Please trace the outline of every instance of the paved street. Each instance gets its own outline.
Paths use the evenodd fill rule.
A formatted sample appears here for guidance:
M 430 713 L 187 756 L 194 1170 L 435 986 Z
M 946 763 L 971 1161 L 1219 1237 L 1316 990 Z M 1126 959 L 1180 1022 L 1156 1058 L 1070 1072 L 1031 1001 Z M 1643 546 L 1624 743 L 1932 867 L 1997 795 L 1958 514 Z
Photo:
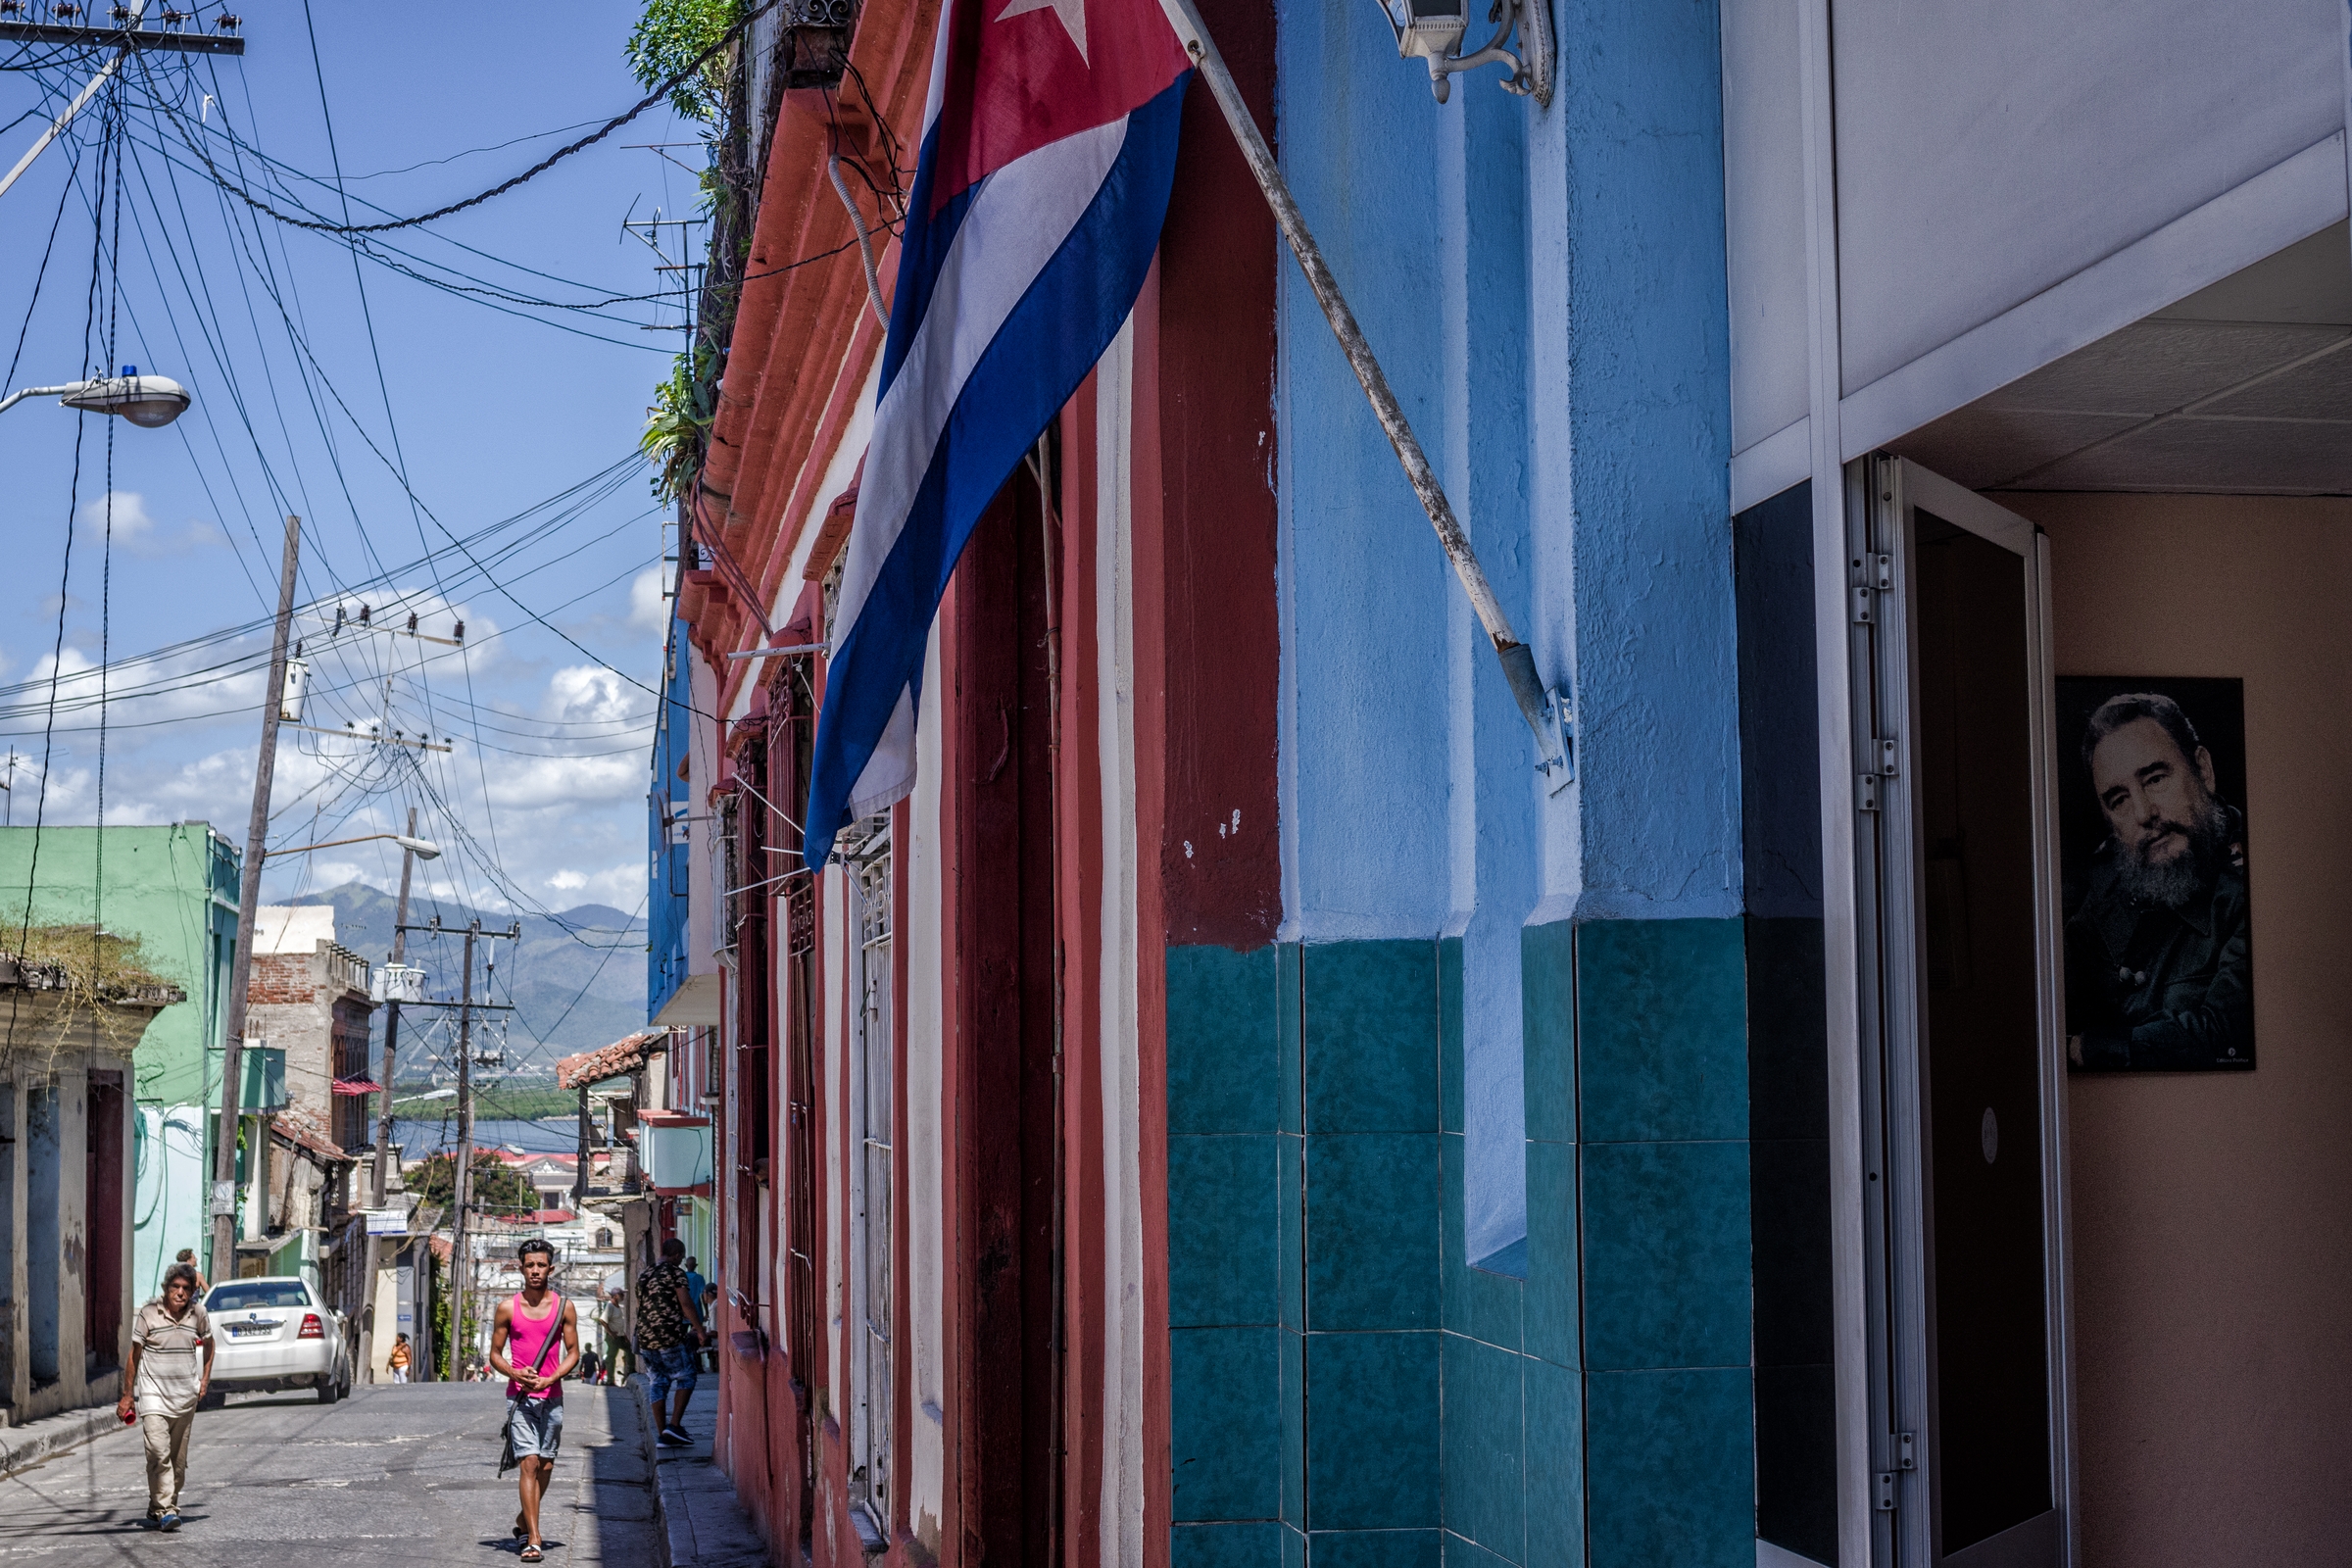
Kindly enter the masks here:
M 180 1532 L 167 1537 L 144 1529 L 144 1462 L 140 1437 L 127 1428 L 0 1482 L 0 1564 L 63 1568 L 161 1559 L 188 1568 L 243 1568 L 319 1558 L 387 1565 L 496 1564 L 514 1561 L 514 1476 L 496 1475 L 502 1385 L 421 1385 L 364 1389 L 337 1405 L 320 1407 L 308 1396 L 245 1396 L 197 1418 Z M 567 1387 L 564 1448 L 543 1519 L 549 1564 L 653 1568 L 661 1561 L 649 1465 L 635 1404 L 627 1391 Z

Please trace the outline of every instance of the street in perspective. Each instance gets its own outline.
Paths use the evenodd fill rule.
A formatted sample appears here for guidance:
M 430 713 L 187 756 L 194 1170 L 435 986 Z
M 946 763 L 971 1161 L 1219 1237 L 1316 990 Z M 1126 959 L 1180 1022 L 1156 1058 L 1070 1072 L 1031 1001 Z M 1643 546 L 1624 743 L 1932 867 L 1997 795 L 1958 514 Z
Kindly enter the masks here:
M 326 1407 L 306 1396 L 239 1395 L 198 1422 L 177 1539 L 165 1544 L 176 1562 L 223 1567 L 330 1555 L 395 1563 L 449 1564 L 493 1560 L 511 1545 L 514 1483 L 495 1474 L 498 1433 L 505 1416 L 503 1390 L 475 1384 L 385 1385 Z M 621 1390 L 571 1391 L 566 1409 L 567 1470 L 547 1496 L 547 1561 L 571 1564 L 633 1565 L 660 1562 L 653 1458 L 635 1402 Z M 120 1429 L 0 1481 L 0 1561 L 62 1565 L 121 1563 L 126 1537 L 141 1527 L 146 1486 L 140 1436 Z
M 263 0 L 0 0 L 0 1563 L 594 1564 L 629 1568 L 2236 1568 L 2352 1563 L 2352 13 L 2341 0 L 573 0 L 563 7 Z

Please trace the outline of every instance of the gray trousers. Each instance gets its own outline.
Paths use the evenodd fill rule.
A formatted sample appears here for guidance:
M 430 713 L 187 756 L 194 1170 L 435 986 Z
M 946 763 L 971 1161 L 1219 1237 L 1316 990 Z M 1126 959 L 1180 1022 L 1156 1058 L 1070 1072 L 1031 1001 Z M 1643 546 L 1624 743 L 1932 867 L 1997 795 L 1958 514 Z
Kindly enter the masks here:
M 185 1482 L 189 1442 L 195 1414 L 194 1410 L 174 1416 L 149 1414 L 141 1417 L 151 1516 L 176 1511 L 179 1493 Z

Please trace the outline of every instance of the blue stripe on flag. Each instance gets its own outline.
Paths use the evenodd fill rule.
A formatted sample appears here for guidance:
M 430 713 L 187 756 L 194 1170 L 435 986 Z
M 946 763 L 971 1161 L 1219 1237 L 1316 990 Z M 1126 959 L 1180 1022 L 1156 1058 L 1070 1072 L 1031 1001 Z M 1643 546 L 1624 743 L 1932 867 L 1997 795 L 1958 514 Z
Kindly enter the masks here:
M 805 854 L 809 866 L 821 866 L 848 815 L 848 803 L 904 692 L 919 687 L 928 630 L 944 589 L 977 521 L 1022 458 L 1106 349 L 1131 310 L 1152 258 L 1172 185 L 1187 74 L 1131 115 L 1120 152 L 1088 209 L 971 368 L 906 518 L 852 626 L 837 634 L 813 751 Z M 916 240 L 910 219 L 907 254 L 931 256 L 934 272 L 913 281 L 902 274 L 898 305 L 924 299 L 969 194 L 944 210 L 927 243 Z M 918 312 L 895 310 L 889 348 L 903 356 L 899 318 L 906 318 L 908 338 Z M 926 183 L 917 177 L 915 212 Z

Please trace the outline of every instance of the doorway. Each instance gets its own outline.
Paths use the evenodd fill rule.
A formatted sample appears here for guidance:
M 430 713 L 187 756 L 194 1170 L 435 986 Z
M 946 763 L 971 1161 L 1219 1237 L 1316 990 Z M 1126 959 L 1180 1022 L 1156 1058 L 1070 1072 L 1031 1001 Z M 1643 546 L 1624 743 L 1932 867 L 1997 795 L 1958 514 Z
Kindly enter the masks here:
M 1905 460 L 1875 455 L 1848 467 L 1849 612 L 1857 756 L 1857 936 L 1861 951 L 1874 1564 L 1928 1568 L 2060 1568 L 2073 1562 L 2063 1103 L 2046 543 L 2031 522 Z

